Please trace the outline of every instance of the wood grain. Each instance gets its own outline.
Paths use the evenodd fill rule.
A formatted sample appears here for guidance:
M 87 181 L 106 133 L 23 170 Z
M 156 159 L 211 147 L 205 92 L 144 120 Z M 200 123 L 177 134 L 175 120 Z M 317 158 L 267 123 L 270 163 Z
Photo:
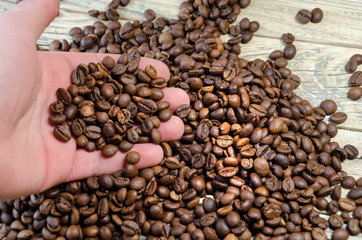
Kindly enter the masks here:
M 350 56 L 356 53 L 361 53 L 362 43 L 362 1 L 354 0 L 254 0 L 248 8 L 243 10 L 238 20 L 247 17 L 251 20 L 256 20 L 260 22 L 261 28 L 250 43 L 242 46 L 242 57 L 250 60 L 257 58 L 266 59 L 271 52 L 276 49 L 284 49 L 280 38 L 283 33 L 290 32 L 294 34 L 296 38 L 295 44 L 298 51 L 295 59 L 291 60 L 288 67 L 302 79 L 302 83 L 296 91 L 301 97 L 310 101 L 315 107 L 324 99 L 334 99 L 338 105 L 338 111 L 345 111 L 348 115 L 348 120 L 344 123 L 339 125 L 339 133 L 335 139 L 342 147 L 346 144 L 354 144 L 362 154 L 362 114 L 360 105 L 362 100 L 352 101 L 347 98 L 348 87 L 347 83 L 350 75 L 345 72 L 344 67 Z M 38 41 L 41 47 L 47 47 L 51 41 L 57 39 L 69 39 L 68 32 L 70 28 L 76 26 L 82 27 L 92 24 L 96 19 L 87 15 L 89 9 L 105 10 L 110 0 L 62 0 L 59 15 L 50 25 Z M 119 8 L 121 22 L 132 20 L 144 20 L 143 11 L 148 8 L 155 9 L 157 15 L 169 18 L 176 18 L 181 0 L 134 0 L 125 8 Z M 295 19 L 295 15 L 300 9 L 305 8 L 311 10 L 316 7 L 322 8 L 325 17 L 322 22 L 318 24 L 309 23 L 305 25 L 298 23 Z M 357 178 L 362 176 L 360 168 L 362 159 L 360 158 L 352 161 L 346 160 L 343 165 L 345 171 Z M 0 0 L 0 12 L 10 8 L 15 4 L 15 0 Z M 349 239 L 362 239 L 361 235 Z M 328 230 L 329 238 L 332 231 Z

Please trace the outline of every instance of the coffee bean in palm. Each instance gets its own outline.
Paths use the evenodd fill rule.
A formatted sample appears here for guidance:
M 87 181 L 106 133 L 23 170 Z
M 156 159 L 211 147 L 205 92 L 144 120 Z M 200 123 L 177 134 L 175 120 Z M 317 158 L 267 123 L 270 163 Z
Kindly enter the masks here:
M 299 22 L 304 24 L 308 23 L 311 19 L 312 18 L 312 14 L 309 10 L 305 9 L 302 9 L 301 11 L 300 9 L 296 15 L 296 18 Z
M 334 230 L 332 234 L 332 240 L 345 240 L 349 238 L 349 232 L 347 230 L 340 228 L 335 230 Z
M 60 102 L 61 101 L 65 106 L 69 106 L 72 102 L 72 98 L 70 94 L 67 90 L 63 88 L 59 88 L 57 91 L 57 96 Z
M 59 140 L 63 142 L 68 142 L 71 138 L 71 133 L 70 128 L 67 122 L 63 122 L 62 124 L 55 127 L 53 132 L 55 137 Z
M 312 13 L 311 22 L 316 23 L 318 23 L 322 21 L 323 17 L 323 15 L 324 15 L 322 10 L 320 8 L 316 8 L 312 10 L 311 13 Z

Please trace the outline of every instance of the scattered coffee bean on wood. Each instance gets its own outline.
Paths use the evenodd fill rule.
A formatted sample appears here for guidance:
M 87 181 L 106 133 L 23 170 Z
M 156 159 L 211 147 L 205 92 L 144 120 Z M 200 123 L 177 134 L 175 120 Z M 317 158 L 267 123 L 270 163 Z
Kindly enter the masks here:
M 313 9 L 311 13 L 312 13 L 311 22 L 316 23 L 318 23 L 322 21 L 324 15 L 322 10 L 320 8 L 316 8 L 314 9 Z
M 332 100 L 329 99 L 322 101 L 320 105 L 320 108 L 325 111 L 326 114 L 329 115 L 330 115 L 336 112 L 337 110 L 337 104 Z
M 362 94 L 362 88 L 360 87 L 352 87 L 348 92 L 348 97 L 353 100 L 357 100 L 361 98 Z
M 339 124 L 345 122 L 347 119 L 347 115 L 345 113 L 341 112 L 336 112 L 332 114 L 329 119 L 333 122 Z
M 296 19 L 301 23 L 305 24 L 309 22 L 312 18 L 312 14 L 309 10 L 305 9 L 301 9 L 301 11 L 300 9 L 296 15 Z
M 282 36 L 282 41 L 287 44 L 290 44 L 294 42 L 295 38 L 293 34 L 289 33 L 284 33 Z

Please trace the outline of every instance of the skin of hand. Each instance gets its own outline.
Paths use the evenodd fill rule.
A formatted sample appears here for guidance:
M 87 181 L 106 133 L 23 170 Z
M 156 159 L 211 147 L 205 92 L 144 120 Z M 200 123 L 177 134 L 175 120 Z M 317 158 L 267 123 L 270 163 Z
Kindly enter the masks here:
M 119 152 L 112 158 L 103 158 L 99 150 L 91 153 L 81 149 L 77 150 L 74 138 L 66 143 L 59 142 L 53 135 L 53 128 L 48 121 L 50 103 L 56 100 L 56 90 L 60 87 L 67 88 L 70 84 L 70 75 L 79 63 L 99 62 L 104 58 L 104 54 L 71 53 L 59 52 L 36 52 L 35 43 L 48 24 L 57 16 L 59 7 L 59 0 L 25 0 L 7 11 L 0 14 L 0 27 L 2 34 L 0 49 L 0 172 L 0 200 L 5 200 L 40 192 L 60 183 L 115 172 L 121 169 L 124 164 L 125 153 Z M 141 155 L 141 160 L 137 166 L 141 168 L 155 165 L 163 159 L 163 152 L 161 146 L 150 143 L 148 144 L 136 144 L 131 151 L 138 151 Z M 182 120 L 174 115 L 169 121 L 161 124 L 160 129 L 164 141 L 178 140 L 183 134 L 184 128 Z M 165 88 L 164 92 L 165 96 L 163 100 L 170 101 L 172 111 L 182 104 L 190 104 L 189 99 L 186 93 L 180 89 L 172 88 Z M 141 70 L 150 64 L 155 66 L 159 76 L 169 79 L 170 75 L 168 67 L 157 60 L 142 58 L 140 65 Z M 113 56 L 116 61 L 117 56 Z

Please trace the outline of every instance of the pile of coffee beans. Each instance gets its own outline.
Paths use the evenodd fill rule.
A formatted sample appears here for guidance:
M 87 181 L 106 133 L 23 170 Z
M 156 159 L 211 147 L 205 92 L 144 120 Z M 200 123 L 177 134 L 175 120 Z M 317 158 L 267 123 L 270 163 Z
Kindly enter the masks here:
M 362 96 L 362 89 L 360 86 L 362 83 L 362 72 L 360 71 L 356 71 L 358 66 L 362 63 L 362 55 L 360 54 L 354 54 L 347 63 L 345 67 L 345 69 L 348 73 L 352 73 L 352 74 L 349 80 L 349 85 L 351 88 L 348 93 L 348 97 L 353 100 L 357 100 L 361 98 Z
M 291 35 L 284 37 L 288 49 L 274 51 L 266 61 L 260 59 L 248 60 L 239 57 L 241 40 L 250 29 L 242 33 L 237 32 L 239 28 L 231 26 L 243 7 L 249 6 L 250 0 L 189 0 L 181 4 L 178 19 L 157 18 L 150 10 L 144 15 L 151 20 L 128 22 L 122 25 L 114 19 L 106 24 L 99 21 L 83 29 L 71 28 L 72 43 L 56 41 L 49 46 L 51 50 L 129 54 L 137 52 L 142 56 L 158 59 L 169 66 L 171 77 L 166 85 L 180 88 L 187 92 L 192 104 L 179 106 L 175 113 L 185 122 L 184 133 L 179 141 L 161 142 L 165 157 L 159 165 L 141 170 L 133 167 L 139 157 L 134 151 L 126 156 L 127 167 L 115 173 L 62 184 L 44 192 L 0 203 L 0 238 L 11 239 L 139 239 L 142 234 L 148 239 L 208 239 L 247 240 L 252 238 L 276 240 L 327 239 L 326 229 L 333 229 L 332 239 L 341 240 L 360 233 L 362 226 L 362 178 L 356 180 L 342 170 L 342 162 L 359 156 L 358 150 L 352 145 L 342 146 L 331 139 L 339 132 L 335 124 L 324 122 L 326 114 L 335 113 L 337 107 L 327 102 L 316 108 L 292 91 L 299 86 L 301 79 L 287 67 L 288 62 L 296 53 Z M 239 39 L 224 43 L 220 38 L 222 33 L 228 33 L 232 27 Z M 238 26 L 247 25 L 248 20 L 243 19 Z M 347 197 L 342 195 L 342 189 L 348 189 Z M 136 92 L 128 93 L 133 101 Z M 322 217 L 321 213 L 330 215 L 328 219 Z
M 162 89 L 168 84 L 165 79 L 157 76 L 157 70 L 151 65 L 146 66 L 145 71 L 138 69 L 140 56 L 138 52 L 134 51 L 120 55 L 117 65 L 112 57 L 105 57 L 101 63 L 79 64 L 78 68 L 72 72 L 71 77 L 72 84 L 67 89 L 61 88 L 56 91 L 58 99 L 49 106 L 52 113 L 49 118 L 50 123 L 55 125 L 54 134 L 59 141 L 68 142 L 73 134 L 76 138 L 77 147 L 84 148 L 90 152 L 100 149 L 105 157 L 114 156 L 118 150 L 129 151 L 135 143 L 143 143 L 152 142 L 158 144 L 163 140 L 158 128 L 161 121 L 166 122 L 172 117 L 173 113 L 169 108 L 170 104 L 166 101 L 161 101 L 164 95 Z M 136 123 L 139 127 L 133 128 Z
M 316 8 L 311 11 L 304 9 L 299 10 L 296 16 L 297 21 L 303 24 L 305 24 L 309 22 L 316 23 L 318 23 L 322 21 L 324 15 L 322 10 L 320 8 Z

